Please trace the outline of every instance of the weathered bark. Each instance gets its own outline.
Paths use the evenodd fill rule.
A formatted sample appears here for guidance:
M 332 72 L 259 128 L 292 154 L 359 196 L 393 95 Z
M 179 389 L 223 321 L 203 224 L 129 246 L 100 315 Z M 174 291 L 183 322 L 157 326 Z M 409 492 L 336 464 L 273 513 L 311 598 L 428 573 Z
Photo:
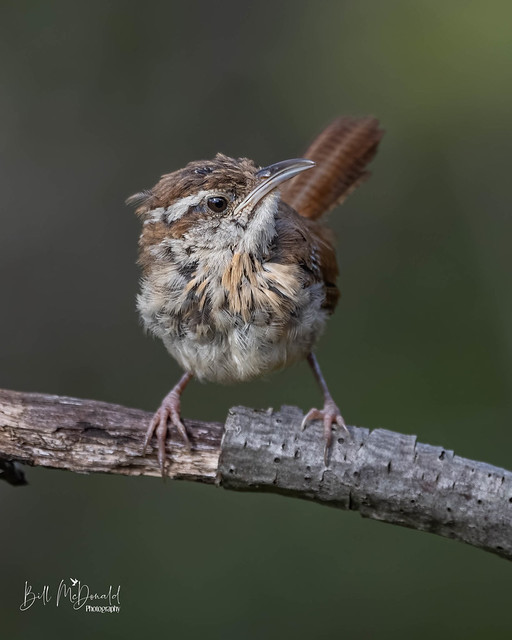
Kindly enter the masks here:
M 269 491 L 312 500 L 345 509 L 356 510 L 364 516 L 460 540 L 512 560 L 512 473 L 484 463 L 464 459 L 445 449 L 415 442 L 417 438 L 385 430 L 349 427 L 351 439 L 335 438 L 327 468 L 324 463 L 322 430 L 314 424 L 302 433 L 299 428 L 303 413 L 295 407 L 285 407 L 276 412 L 237 407 L 230 410 L 225 427 L 218 423 L 185 422 L 193 447 L 192 453 L 186 450 L 176 433 L 172 433 L 168 449 L 168 477 L 221 484 L 226 489 Z M 24 481 L 15 462 L 85 472 L 104 472 L 131 475 L 160 475 L 154 447 L 144 457 L 141 451 L 144 434 L 151 414 L 101 402 L 0 390 L 0 477 L 19 485 Z
M 139 410 L 102 402 L 34 393 L 24 393 L 0 390 L 0 458 L 18 461 L 25 464 L 63 469 L 81 473 L 102 472 L 130 475 L 161 475 L 155 455 L 148 446 L 148 456 L 142 456 L 142 442 L 152 414 Z M 221 423 L 205 423 L 194 421 L 185 421 L 193 448 L 192 452 L 187 451 L 175 430 L 170 431 L 168 477 L 202 481 L 213 483 L 216 477 L 223 427 Z

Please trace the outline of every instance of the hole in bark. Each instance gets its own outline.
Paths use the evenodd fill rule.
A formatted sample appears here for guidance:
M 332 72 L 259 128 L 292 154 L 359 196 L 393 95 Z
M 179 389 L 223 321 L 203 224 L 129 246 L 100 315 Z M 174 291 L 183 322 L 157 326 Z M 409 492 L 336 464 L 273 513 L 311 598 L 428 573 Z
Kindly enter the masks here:
M 509 498 L 509 503 L 512 503 L 512 497 Z
M 410 501 L 411 504 L 414 504 L 415 502 L 414 498 L 413 500 L 412 498 Z
M 501 546 L 496 546 L 496 550 L 499 551 L 503 551 L 503 547 Z
M 389 473 L 391 472 L 392 464 L 391 466 L 391 461 L 389 461 L 387 465 L 387 472 Z
M 306 471 L 309 472 L 311 471 L 311 467 L 309 466 L 310 465 L 306 466 Z
M 344 443 L 344 439 L 342 438 L 338 438 L 337 442 L 339 443 L 337 444 L 342 444 Z
M 235 468 L 231 466 L 229 469 L 229 474 L 233 474 L 235 470 Z
M 447 512 L 451 512 L 452 511 L 450 507 L 447 507 Z
M 294 458 L 298 459 L 300 456 L 300 449 L 296 449 L 294 454 Z
M 444 460 L 445 458 L 446 453 L 444 449 L 439 456 L 439 460 Z
M 281 458 L 278 457 L 274 458 L 274 463 L 280 463 L 280 459 Z
M 354 471 L 353 474 L 354 477 L 356 477 L 360 474 L 359 473 L 358 471 Z
M 480 499 L 478 499 L 477 502 L 477 504 L 482 504 L 482 500 Z

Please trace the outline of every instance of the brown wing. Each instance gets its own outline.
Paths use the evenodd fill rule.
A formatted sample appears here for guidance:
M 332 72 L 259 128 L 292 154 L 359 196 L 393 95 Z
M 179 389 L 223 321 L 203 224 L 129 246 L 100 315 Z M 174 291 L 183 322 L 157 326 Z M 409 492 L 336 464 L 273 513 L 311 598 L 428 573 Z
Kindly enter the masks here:
M 283 264 L 297 264 L 303 283 L 311 285 L 316 282 L 323 282 L 325 289 L 325 300 L 324 307 L 332 314 L 338 301 L 340 294 L 336 284 L 338 270 L 332 232 L 317 222 L 306 219 L 300 216 L 291 207 L 281 202 L 276 219 L 276 240 L 271 250 L 271 261 Z
M 378 120 L 371 117 L 360 118 L 340 117 L 328 126 L 313 142 L 303 156 L 312 160 L 317 164 L 316 168 L 301 174 L 281 187 L 281 198 L 305 218 L 315 219 L 342 202 L 350 193 L 370 175 L 365 167 L 375 155 L 380 140 L 384 133 L 378 126 Z

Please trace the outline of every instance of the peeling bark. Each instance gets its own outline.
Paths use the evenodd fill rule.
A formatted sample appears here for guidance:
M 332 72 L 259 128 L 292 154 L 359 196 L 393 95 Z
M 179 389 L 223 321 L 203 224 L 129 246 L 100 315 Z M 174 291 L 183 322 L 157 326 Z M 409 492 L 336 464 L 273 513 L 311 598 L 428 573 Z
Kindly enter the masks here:
M 142 443 L 148 424 L 152 417 L 151 413 L 102 402 L 34 393 L 24 393 L 0 390 L 0 458 L 17 461 L 30 465 L 64 469 L 80 473 L 100 472 L 137 475 L 161 476 L 156 457 L 156 442 L 153 451 L 148 445 L 147 456 L 142 456 Z M 216 477 L 223 425 L 219 423 L 206 423 L 195 421 L 185 421 L 193 449 L 190 453 L 175 430 L 171 430 L 168 449 L 168 477 L 193 480 L 213 483 Z
M 349 427 L 350 439 L 335 436 L 327 467 L 323 458 L 324 443 L 320 427 L 315 423 L 301 433 L 302 412 L 296 407 L 284 407 L 278 412 L 236 407 L 230 410 L 225 426 L 218 423 L 185 422 L 193 447 L 192 453 L 187 451 L 177 434 L 172 433 L 169 443 L 167 476 L 173 478 L 216 483 L 227 489 L 269 491 L 310 500 L 348 510 L 359 511 L 362 516 L 433 533 L 468 543 L 512 560 L 512 473 L 487 464 L 462 458 L 443 448 L 417 442 L 416 437 L 379 429 Z M 14 484 L 24 484 L 18 463 L 65 469 L 81 473 L 96 472 L 160 476 L 155 446 L 142 456 L 142 442 L 151 413 L 95 401 L 0 390 L 0 477 Z

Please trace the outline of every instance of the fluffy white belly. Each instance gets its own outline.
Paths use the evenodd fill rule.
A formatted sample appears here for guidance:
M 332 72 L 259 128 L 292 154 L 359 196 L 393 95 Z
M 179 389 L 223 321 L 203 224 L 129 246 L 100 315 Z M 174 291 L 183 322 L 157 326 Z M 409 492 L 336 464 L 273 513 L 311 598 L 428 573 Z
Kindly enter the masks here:
M 202 336 L 195 333 L 186 333 L 180 336 L 169 334 L 161 336 L 166 347 L 170 353 L 180 364 L 184 370 L 192 373 L 200 380 L 229 383 L 257 378 L 305 358 L 323 329 L 327 316 L 326 312 L 315 306 L 307 309 L 285 328 L 274 326 L 260 326 L 253 324 L 237 322 L 232 331 L 219 333 L 209 330 Z

